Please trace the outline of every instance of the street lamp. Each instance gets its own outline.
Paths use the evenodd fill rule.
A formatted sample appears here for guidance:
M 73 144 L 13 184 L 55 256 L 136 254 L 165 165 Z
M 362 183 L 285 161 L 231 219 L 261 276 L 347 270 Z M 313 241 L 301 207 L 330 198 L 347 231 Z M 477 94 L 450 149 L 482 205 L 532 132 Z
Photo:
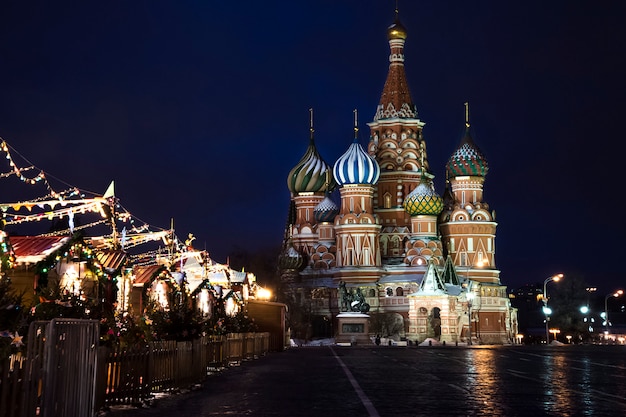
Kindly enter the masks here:
M 270 290 L 260 287 L 257 289 L 256 296 L 257 298 L 261 300 L 269 301 L 271 297 L 272 294 Z
M 604 320 L 605 318 L 605 334 L 609 334 L 609 328 L 608 305 L 608 299 L 611 297 L 618 297 L 623 294 L 623 290 L 620 289 L 613 293 L 606 295 L 605 300 L 605 307 L 604 311 L 605 315 Z
M 579 310 L 583 315 L 583 321 L 587 327 L 587 331 L 591 333 L 592 331 L 593 333 L 593 328 L 591 324 L 591 320 L 589 318 L 589 314 L 590 310 L 587 304 L 579 308 Z
M 547 305 L 548 301 L 547 290 L 547 283 L 553 281 L 558 282 L 563 276 L 563 274 L 558 274 L 547 278 L 544 282 L 543 287 L 543 311 L 545 316 L 545 320 L 546 338 L 547 346 L 550 342 L 549 327 L 549 316 L 552 311 Z

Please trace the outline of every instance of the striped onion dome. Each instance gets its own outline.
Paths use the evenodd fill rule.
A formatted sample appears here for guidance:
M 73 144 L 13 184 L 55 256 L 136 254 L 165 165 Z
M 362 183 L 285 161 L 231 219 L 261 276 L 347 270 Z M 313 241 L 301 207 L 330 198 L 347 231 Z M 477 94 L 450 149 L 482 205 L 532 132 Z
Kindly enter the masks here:
M 435 191 L 432 182 L 423 176 L 420 182 L 416 188 L 408 194 L 404 201 L 403 205 L 406 212 L 412 216 L 421 215 L 439 215 L 443 209 L 443 199 Z
M 486 159 L 478 147 L 473 141 L 471 136 L 469 127 L 467 127 L 464 138 L 462 140 L 459 146 L 449 159 L 446 166 L 449 176 L 453 177 L 458 176 L 478 176 L 485 177 L 488 171 L 488 164 Z
M 356 138 L 345 153 L 335 162 L 333 170 L 335 181 L 341 186 L 347 184 L 369 184 L 373 185 L 377 183 L 380 175 L 380 168 L 378 164 L 361 146 Z
M 333 222 L 335 217 L 339 212 L 339 208 L 327 194 L 323 200 L 315 207 L 314 212 L 314 218 L 318 223 L 323 222 Z
M 313 137 L 311 137 L 308 147 L 304 155 L 298 163 L 290 172 L 287 180 L 289 190 L 294 194 L 305 192 L 323 192 L 331 190 L 335 187 L 335 183 L 331 173 L 331 168 L 321 157 L 317 150 Z

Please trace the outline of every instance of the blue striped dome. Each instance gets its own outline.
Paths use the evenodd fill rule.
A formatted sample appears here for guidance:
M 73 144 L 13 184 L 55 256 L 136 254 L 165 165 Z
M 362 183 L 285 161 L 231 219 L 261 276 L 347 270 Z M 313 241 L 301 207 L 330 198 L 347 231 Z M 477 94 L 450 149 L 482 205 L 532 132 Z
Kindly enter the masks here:
M 340 186 L 347 184 L 369 184 L 373 185 L 377 183 L 380 175 L 380 168 L 378 164 L 361 146 L 355 137 L 355 139 L 348 149 L 334 164 L 333 173 L 335 180 Z

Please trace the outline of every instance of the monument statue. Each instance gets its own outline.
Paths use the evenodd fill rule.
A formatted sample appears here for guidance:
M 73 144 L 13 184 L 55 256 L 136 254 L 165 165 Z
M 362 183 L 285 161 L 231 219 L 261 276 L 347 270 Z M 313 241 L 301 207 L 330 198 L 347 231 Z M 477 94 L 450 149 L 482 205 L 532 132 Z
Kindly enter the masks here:
M 370 310 L 370 305 L 366 301 L 361 289 L 362 288 L 357 288 L 355 294 L 352 289 L 348 290 L 344 281 L 342 280 L 339 284 L 340 308 L 341 311 L 350 311 L 355 312 L 366 313 Z
M 345 282 L 342 280 L 339 284 L 340 307 L 340 311 L 350 311 L 350 307 L 352 300 L 352 296 L 351 292 L 348 292 Z

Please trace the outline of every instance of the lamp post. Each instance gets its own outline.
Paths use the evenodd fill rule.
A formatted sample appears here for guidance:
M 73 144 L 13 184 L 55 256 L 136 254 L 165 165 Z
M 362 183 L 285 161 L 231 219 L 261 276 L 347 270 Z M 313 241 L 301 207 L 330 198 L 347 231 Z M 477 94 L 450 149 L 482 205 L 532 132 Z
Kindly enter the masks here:
M 549 325 L 549 316 L 552 311 L 548 306 L 547 287 L 548 282 L 554 281 L 557 282 L 563 277 L 563 274 L 558 274 L 547 278 L 544 282 L 543 287 L 543 310 L 545 317 L 546 341 L 548 346 L 550 342 Z
M 471 313 L 472 301 L 474 297 L 474 293 L 472 292 L 470 287 L 468 287 L 468 292 L 466 296 L 467 297 L 468 309 L 468 345 L 472 345 L 472 341 L 471 330 L 472 322 Z
M 609 334 L 609 327 L 608 306 L 608 299 L 611 297 L 618 297 L 623 294 L 623 290 L 620 289 L 613 293 L 606 295 L 605 300 L 605 307 L 604 311 L 605 315 L 604 320 L 605 318 L 605 334 Z
M 589 319 L 589 313 L 590 309 L 589 309 L 588 305 L 587 305 L 579 307 L 579 311 L 583 314 L 583 321 L 587 327 L 586 331 L 587 330 L 590 334 L 593 330 L 590 320 Z

